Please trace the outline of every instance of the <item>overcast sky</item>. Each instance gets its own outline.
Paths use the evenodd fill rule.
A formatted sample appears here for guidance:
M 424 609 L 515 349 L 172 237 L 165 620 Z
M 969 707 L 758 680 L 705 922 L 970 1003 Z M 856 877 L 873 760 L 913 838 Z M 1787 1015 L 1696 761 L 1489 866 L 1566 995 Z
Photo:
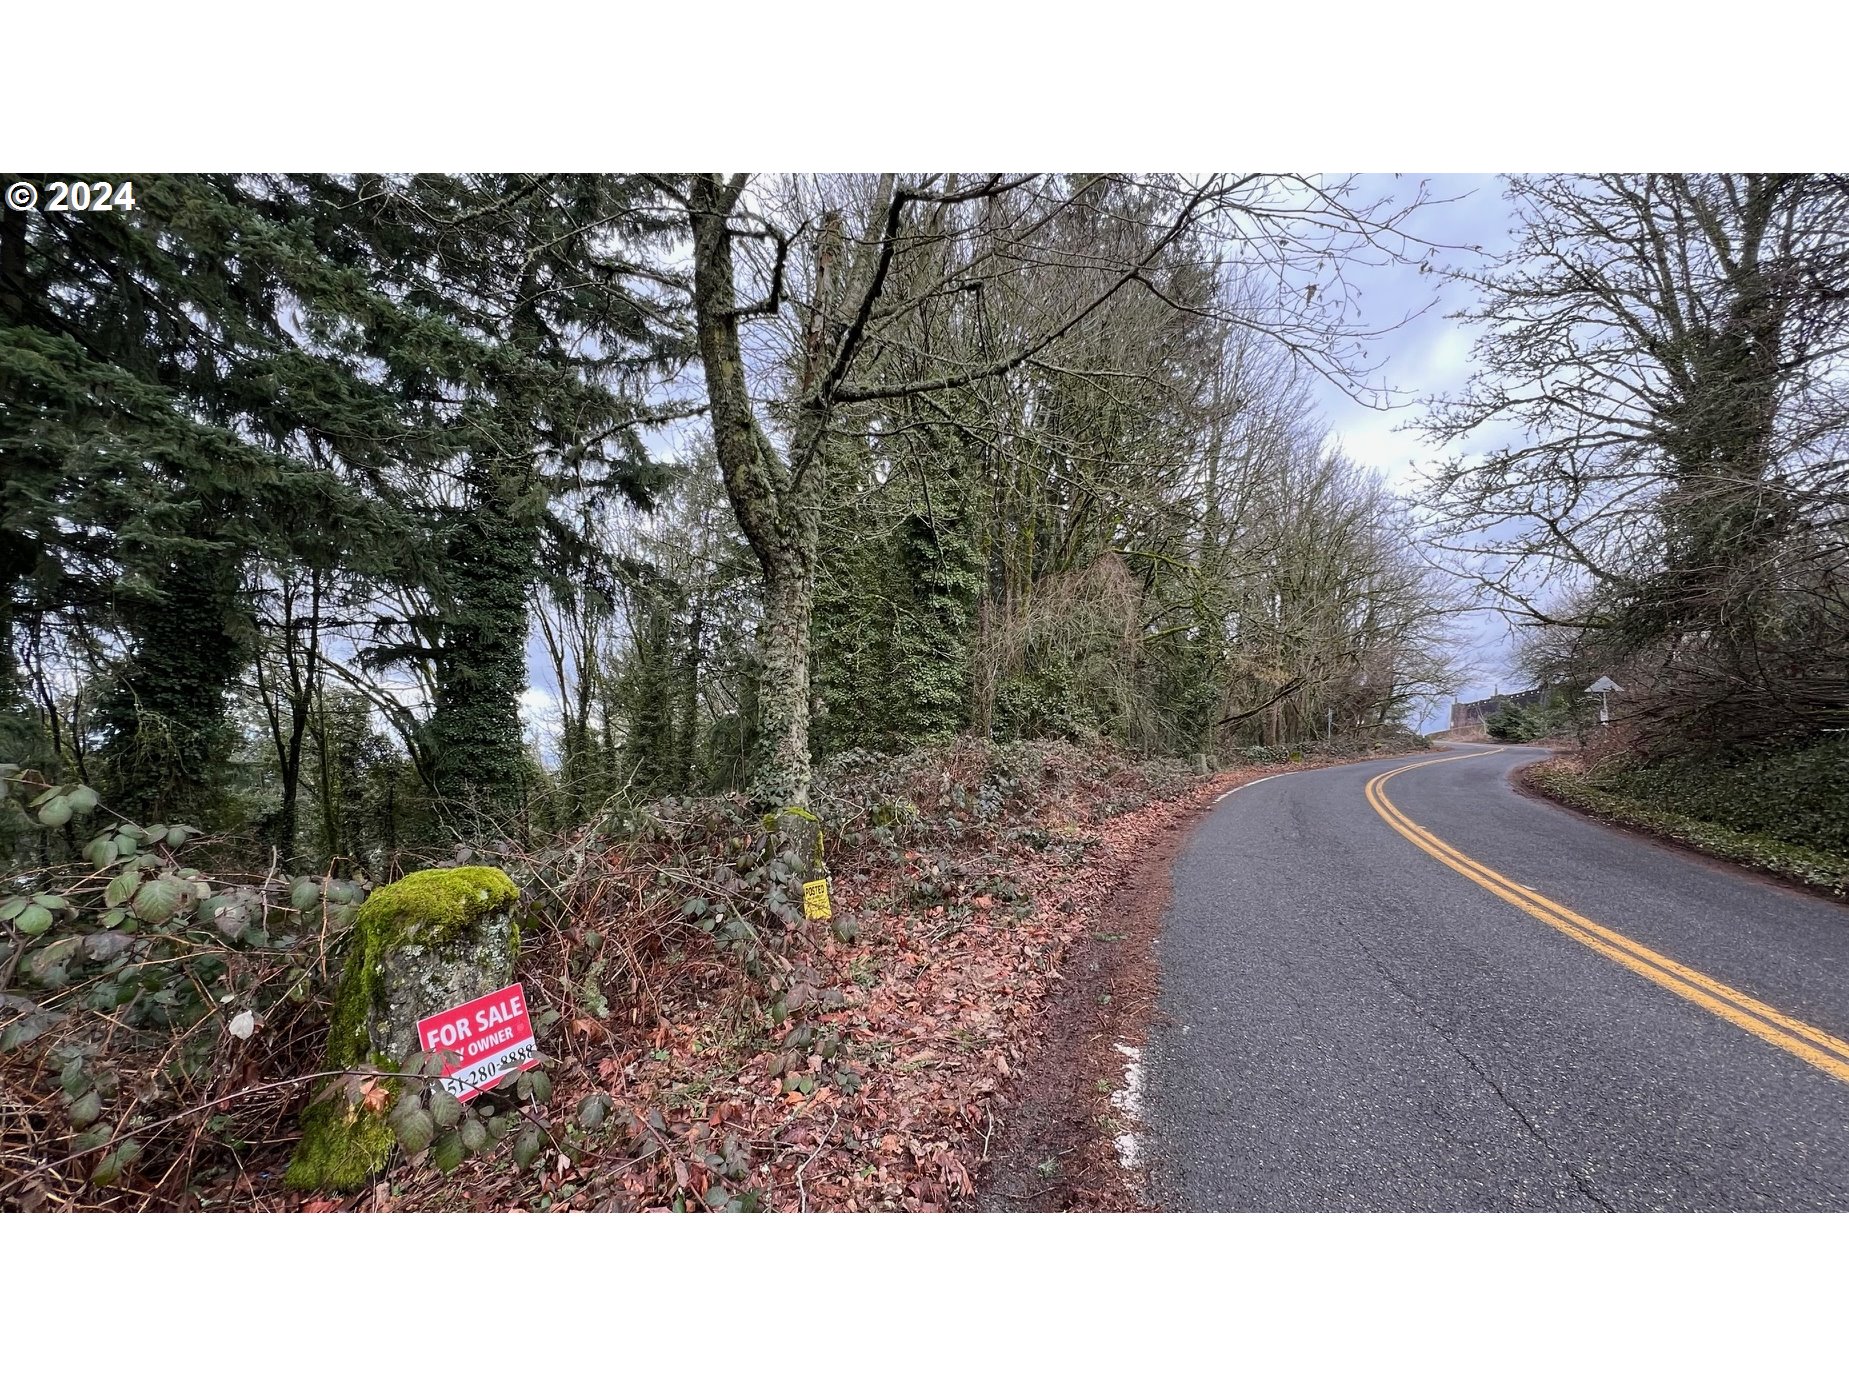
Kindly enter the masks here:
M 1466 382 L 1470 368 L 1471 330 L 1450 316 L 1470 303 L 1471 291 L 1410 264 L 1353 265 L 1346 271 L 1359 321 L 1384 334 L 1373 357 L 1381 357 L 1378 382 L 1407 403 L 1387 410 L 1372 409 L 1353 400 L 1333 384 L 1319 380 L 1318 391 L 1331 431 L 1350 457 L 1383 473 L 1395 488 L 1408 493 L 1416 488 L 1422 467 L 1436 454 L 1414 428 L 1423 398 L 1455 392 Z M 1355 182 L 1358 201 L 1389 197 L 1405 203 L 1424 182 L 1430 200 L 1405 223 L 1408 232 L 1447 247 L 1433 257 L 1437 265 L 1461 265 L 1506 250 L 1510 237 L 1507 208 L 1497 176 L 1417 175 L 1368 175 Z M 1475 669 L 1456 694 L 1467 701 L 1511 686 L 1508 622 L 1498 614 L 1479 612 L 1459 618 L 1459 631 Z M 1432 710 L 1426 726 L 1447 724 L 1443 707 Z
M 1398 491 L 1410 493 L 1417 487 L 1421 468 L 1434 454 L 1415 429 L 1422 399 L 1457 391 L 1468 378 L 1470 331 L 1449 316 L 1470 301 L 1468 288 L 1446 283 L 1439 274 L 1422 274 L 1415 263 L 1349 263 L 1344 269 L 1357 322 L 1384 335 L 1368 348 L 1381 385 L 1404 403 L 1383 411 L 1355 401 L 1333 383 L 1319 380 L 1316 388 L 1332 434 L 1352 459 L 1381 471 Z M 1365 175 L 1354 182 L 1354 201 L 1364 205 L 1386 197 L 1405 204 L 1424 183 L 1428 201 L 1405 223 L 1409 233 L 1444 247 L 1432 257 L 1436 265 L 1457 265 L 1504 250 L 1509 240 L 1508 216 L 1499 180 L 1495 175 Z M 1500 614 L 1477 612 L 1458 617 L 1458 633 L 1473 671 L 1454 693 L 1465 702 L 1514 685 L 1508 665 L 1510 629 Z M 533 684 L 522 700 L 526 719 L 550 735 L 557 718 L 557 692 L 537 634 L 529 641 L 529 669 Z M 1448 704 L 1440 702 L 1427 709 L 1422 726 L 1428 730 L 1448 725 Z

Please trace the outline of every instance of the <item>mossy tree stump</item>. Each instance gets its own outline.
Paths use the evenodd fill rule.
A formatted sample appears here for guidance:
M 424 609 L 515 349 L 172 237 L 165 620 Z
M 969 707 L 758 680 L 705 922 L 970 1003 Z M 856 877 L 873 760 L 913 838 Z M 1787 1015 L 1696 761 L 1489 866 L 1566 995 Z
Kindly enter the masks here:
M 517 888 L 500 869 L 467 865 L 414 872 L 372 894 L 361 907 L 348 948 L 330 1030 L 327 1068 L 395 1068 L 420 1049 L 415 1025 L 419 1018 L 508 985 L 518 948 Z M 304 1116 L 303 1135 L 286 1176 L 290 1188 L 345 1191 L 361 1187 L 385 1165 L 394 1141 L 383 1111 L 354 1104 L 343 1092 L 312 1104 Z

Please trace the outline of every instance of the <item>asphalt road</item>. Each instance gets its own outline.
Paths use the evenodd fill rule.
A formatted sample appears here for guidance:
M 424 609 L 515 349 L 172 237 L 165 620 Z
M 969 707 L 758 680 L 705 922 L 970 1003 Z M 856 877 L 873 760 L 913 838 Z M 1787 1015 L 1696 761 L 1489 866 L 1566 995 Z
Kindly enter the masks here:
M 1849 1210 L 1849 909 L 1692 858 L 1516 793 L 1506 775 L 1539 752 L 1475 748 L 1285 775 L 1234 792 L 1199 826 L 1174 868 L 1174 895 L 1159 945 L 1162 1000 L 1145 1055 L 1145 1143 L 1158 1202 L 1176 1210 Z M 1376 785 L 1386 811 L 1369 802 L 1368 782 L 1403 765 L 1416 767 Z

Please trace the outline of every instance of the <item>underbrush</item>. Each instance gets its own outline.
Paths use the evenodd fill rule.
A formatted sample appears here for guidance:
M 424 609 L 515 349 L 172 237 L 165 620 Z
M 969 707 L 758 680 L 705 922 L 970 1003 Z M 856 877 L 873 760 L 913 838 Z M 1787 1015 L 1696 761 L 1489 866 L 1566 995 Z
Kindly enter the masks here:
M 1424 735 L 1402 731 L 1386 731 L 1378 734 L 1351 734 L 1330 739 L 1265 746 L 1242 746 L 1232 748 L 1220 757 L 1221 764 L 1289 764 L 1320 760 L 1337 760 L 1381 755 L 1408 754 L 1431 749 L 1432 741 Z
M 326 1027 L 320 997 L 331 987 L 333 948 L 369 889 L 363 877 L 332 872 L 318 878 L 210 866 L 223 848 L 187 825 L 136 824 L 110 812 L 86 786 L 48 784 L 13 766 L 0 766 L 0 827 L 15 829 L 28 820 L 44 831 L 45 857 L 60 838 L 71 859 L 20 871 L 0 886 L 0 1208 L 172 1206 L 201 1169 L 236 1169 L 287 1148 L 289 1116 L 314 1078 Z
M 1631 758 L 1615 758 L 1594 768 L 1594 787 L 1653 809 L 1715 824 L 1741 834 L 1767 836 L 1788 844 L 1830 854 L 1849 855 L 1849 737 L 1839 736 L 1807 746 L 1717 757 L 1707 756 L 1646 764 Z
M 1026 918 L 1023 861 L 1070 867 L 1086 854 L 1093 825 L 1202 782 L 1183 761 L 1137 762 L 1110 747 L 966 742 L 901 756 L 846 755 L 818 769 L 813 819 L 760 817 L 740 796 L 663 800 L 623 812 L 539 850 L 463 850 L 456 858 L 502 866 L 527 900 L 519 970 L 548 1061 L 544 1078 L 468 1113 L 407 1099 L 412 1139 L 374 1193 L 374 1206 L 579 1206 L 752 1208 L 764 1205 L 766 1160 L 790 1132 L 748 1137 L 736 1081 L 750 1067 L 780 1101 L 851 1100 L 892 1054 L 867 1041 L 864 1020 L 896 942 L 915 921 L 920 949 L 940 947 L 964 929 Z M 371 884 L 357 873 L 310 878 L 225 873 L 189 865 L 190 832 L 118 823 L 92 842 L 86 861 L 32 870 L 6 886 L 7 952 L 0 977 L 0 1206 L 16 1208 L 296 1206 L 279 1181 L 304 1102 L 332 1079 L 384 1101 L 383 1074 L 321 1072 L 329 1006 L 348 926 Z M 826 924 L 804 919 L 802 887 L 825 859 L 837 906 Z M 29 805 L 96 807 L 86 790 L 21 782 Z M 968 1176 L 939 1167 L 911 1198 L 927 1204 L 958 1192 Z M 467 1146 L 469 1179 L 444 1181 Z M 968 1042 L 988 1044 L 1003 1032 L 992 1025 Z M 881 937 L 861 937 L 870 910 Z

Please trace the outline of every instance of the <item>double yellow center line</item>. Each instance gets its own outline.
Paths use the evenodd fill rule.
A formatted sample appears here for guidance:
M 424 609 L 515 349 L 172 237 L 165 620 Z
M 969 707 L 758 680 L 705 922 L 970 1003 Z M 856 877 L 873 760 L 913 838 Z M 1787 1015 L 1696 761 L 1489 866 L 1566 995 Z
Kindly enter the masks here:
M 1364 788 L 1369 803 L 1394 830 L 1432 857 L 1526 913 L 1633 972 L 1845 1082 L 1849 1082 L 1849 1043 L 1785 1014 L 1694 969 L 1682 965 L 1503 876 L 1470 857 L 1410 820 L 1387 797 L 1382 786 L 1397 776 L 1423 766 L 1498 753 L 1488 751 L 1411 764 L 1375 777 Z

